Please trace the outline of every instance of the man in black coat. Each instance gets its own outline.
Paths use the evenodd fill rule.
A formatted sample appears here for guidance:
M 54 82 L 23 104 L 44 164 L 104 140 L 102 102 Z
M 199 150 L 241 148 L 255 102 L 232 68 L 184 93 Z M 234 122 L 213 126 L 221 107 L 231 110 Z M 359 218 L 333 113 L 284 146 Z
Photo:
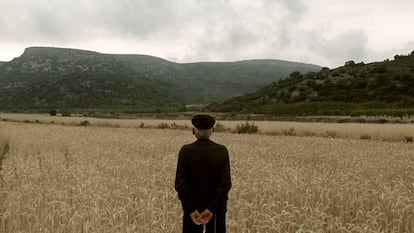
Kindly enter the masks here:
M 227 205 L 228 193 L 231 187 L 230 165 L 228 151 L 224 145 L 217 144 L 209 139 L 211 134 L 214 130 L 215 119 L 208 115 L 197 115 L 192 118 L 193 129 L 193 133 L 197 139 L 195 142 L 183 146 L 179 153 L 176 174 L 175 187 L 182 205 L 184 213 L 183 222 L 183 233 L 196 233 L 205 231 L 209 233 L 226 233 L 225 215 L 227 210 Z

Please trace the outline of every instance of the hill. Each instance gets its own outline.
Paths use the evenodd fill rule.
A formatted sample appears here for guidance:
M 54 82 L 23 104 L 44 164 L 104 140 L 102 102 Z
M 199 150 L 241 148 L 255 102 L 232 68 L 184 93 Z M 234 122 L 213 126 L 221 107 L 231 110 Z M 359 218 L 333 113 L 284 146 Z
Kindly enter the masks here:
M 333 69 L 324 68 L 318 72 L 310 72 L 303 74 L 299 72 L 293 72 L 287 77 L 274 82 L 258 90 L 258 91 L 207 106 L 206 111 L 229 112 L 260 113 L 282 115 L 330 115 L 389 114 L 394 112 L 401 114 L 408 111 L 413 113 L 414 103 L 414 52 L 409 55 L 395 56 L 395 60 L 388 60 L 366 64 L 349 61 L 343 66 Z
M 104 54 L 96 52 L 75 49 L 40 47 L 31 47 L 26 49 L 22 56 L 0 65 L 0 110 L 37 110 L 54 108 L 63 109 L 94 109 L 138 111 L 146 111 L 166 109 L 177 109 L 189 104 L 206 104 L 251 92 L 289 74 L 294 71 L 306 72 L 320 70 L 320 66 L 276 60 L 253 60 L 233 62 L 220 62 L 176 63 L 152 56 L 141 55 Z

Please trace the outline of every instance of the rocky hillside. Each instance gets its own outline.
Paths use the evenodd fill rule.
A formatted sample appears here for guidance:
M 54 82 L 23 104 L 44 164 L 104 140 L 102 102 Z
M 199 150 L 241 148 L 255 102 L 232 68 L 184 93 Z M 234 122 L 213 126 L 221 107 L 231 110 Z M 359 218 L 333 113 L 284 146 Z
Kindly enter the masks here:
M 403 55 L 395 56 L 394 60 L 388 60 L 367 64 L 349 61 L 343 66 L 333 69 L 324 68 L 318 72 L 310 72 L 306 73 L 296 72 L 291 73 L 287 78 L 278 80 L 255 92 L 227 100 L 221 103 L 212 104 L 206 108 L 211 111 L 230 112 L 252 112 L 257 113 L 305 115 L 332 114 L 348 114 L 360 110 L 371 110 L 381 113 L 380 109 L 410 109 L 414 107 L 414 52 L 409 55 Z
M 144 111 L 169 108 L 174 109 L 181 108 L 188 104 L 207 104 L 213 101 L 219 101 L 256 90 L 295 71 L 303 72 L 320 70 L 320 66 L 276 60 L 256 60 L 233 62 L 205 62 L 184 64 L 171 62 L 160 58 L 144 55 L 104 54 L 90 51 L 60 48 L 31 47 L 26 49 L 22 56 L 0 66 L 0 110 L 31 110 L 55 108 L 94 109 Z

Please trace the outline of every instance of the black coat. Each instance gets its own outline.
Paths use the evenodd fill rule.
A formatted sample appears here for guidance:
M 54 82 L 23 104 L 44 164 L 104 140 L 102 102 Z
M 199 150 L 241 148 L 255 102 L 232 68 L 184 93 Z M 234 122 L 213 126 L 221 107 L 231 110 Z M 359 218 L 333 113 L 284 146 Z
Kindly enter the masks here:
M 227 209 L 227 205 L 228 193 L 231 187 L 230 165 L 228 152 L 226 147 L 216 143 L 208 139 L 199 139 L 193 143 L 183 146 L 179 152 L 175 183 L 175 188 L 181 201 L 183 209 L 185 213 L 190 213 L 197 209 L 200 212 L 208 208 L 212 213 L 224 213 Z

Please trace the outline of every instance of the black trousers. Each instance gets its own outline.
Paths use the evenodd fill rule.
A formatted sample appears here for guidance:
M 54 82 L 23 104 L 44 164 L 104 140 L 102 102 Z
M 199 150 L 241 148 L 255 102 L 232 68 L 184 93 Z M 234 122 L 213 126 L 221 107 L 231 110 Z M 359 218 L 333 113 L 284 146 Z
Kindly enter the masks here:
M 206 233 L 226 233 L 226 226 L 225 213 L 220 213 L 218 214 L 214 214 L 214 215 L 210 221 L 206 225 Z M 184 213 L 183 222 L 183 233 L 202 233 L 203 231 L 203 226 L 201 225 L 196 225 L 192 220 L 190 216 L 190 213 Z

